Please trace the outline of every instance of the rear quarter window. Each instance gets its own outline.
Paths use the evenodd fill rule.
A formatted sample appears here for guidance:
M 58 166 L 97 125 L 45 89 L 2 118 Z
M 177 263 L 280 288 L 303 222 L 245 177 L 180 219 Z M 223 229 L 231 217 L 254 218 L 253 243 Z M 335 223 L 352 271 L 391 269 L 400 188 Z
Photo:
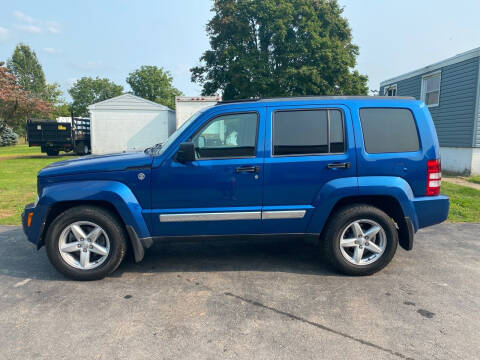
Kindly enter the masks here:
M 414 152 L 419 150 L 419 141 L 418 132 L 412 112 L 407 109 L 385 108 L 364 108 L 360 110 L 360 118 L 365 146 L 366 152 L 375 154 L 380 153 Z

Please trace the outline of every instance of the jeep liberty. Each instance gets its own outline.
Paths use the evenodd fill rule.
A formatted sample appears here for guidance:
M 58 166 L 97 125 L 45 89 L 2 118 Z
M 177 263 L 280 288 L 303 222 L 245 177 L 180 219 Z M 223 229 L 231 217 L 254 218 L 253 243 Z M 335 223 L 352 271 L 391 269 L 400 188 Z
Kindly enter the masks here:
M 308 237 L 318 241 L 321 253 L 341 272 L 351 275 L 369 275 L 385 267 L 393 258 L 398 244 L 406 250 L 412 250 L 416 230 L 445 221 L 449 210 L 449 198 L 440 194 L 441 170 L 439 146 L 433 122 L 426 104 L 411 98 L 389 97 L 305 97 L 262 99 L 218 103 L 195 114 L 164 142 L 140 152 L 92 156 L 53 163 L 39 172 L 37 181 L 38 195 L 36 202 L 26 206 L 21 220 L 28 239 L 39 248 L 45 246 L 49 258 L 55 268 L 67 277 L 78 280 L 100 279 L 115 271 L 130 248 L 136 261 L 141 261 L 147 248 L 155 241 L 199 238 L 256 238 L 285 236 L 292 239 Z

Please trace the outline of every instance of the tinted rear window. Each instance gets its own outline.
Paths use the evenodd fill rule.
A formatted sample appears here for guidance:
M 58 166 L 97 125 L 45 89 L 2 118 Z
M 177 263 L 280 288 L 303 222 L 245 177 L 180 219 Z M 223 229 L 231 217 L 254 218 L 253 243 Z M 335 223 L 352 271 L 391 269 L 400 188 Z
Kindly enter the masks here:
M 297 155 L 318 154 L 335 153 L 344 152 L 344 142 L 343 119 L 341 112 L 338 110 L 294 110 L 290 111 L 279 111 L 275 113 L 273 127 L 273 151 L 274 155 Z
M 342 113 L 338 110 L 329 110 L 330 124 L 330 153 L 342 153 L 345 151 L 344 138 L 344 133 Z
M 365 145 L 365 150 L 369 153 L 386 153 L 411 152 L 419 150 L 419 141 L 418 134 L 414 118 L 410 110 L 406 109 L 382 108 L 365 108 L 360 110 L 360 117 Z

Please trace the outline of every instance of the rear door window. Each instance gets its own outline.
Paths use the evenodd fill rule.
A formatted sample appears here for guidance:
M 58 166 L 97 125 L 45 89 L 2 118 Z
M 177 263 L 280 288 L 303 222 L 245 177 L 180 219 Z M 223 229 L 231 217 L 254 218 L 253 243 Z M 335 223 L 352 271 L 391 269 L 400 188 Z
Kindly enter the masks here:
M 408 109 L 386 108 L 364 108 L 360 110 L 360 117 L 366 152 L 375 154 L 380 153 L 414 152 L 419 150 L 419 141 L 418 132 L 412 112 Z
M 345 148 L 344 141 L 344 129 L 342 113 L 338 110 L 323 109 L 321 110 L 298 110 L 278 111 L 274 113 L 273 122 L 273 155 L 278 156 L 321 154 L 336 153 L 343 153 Z

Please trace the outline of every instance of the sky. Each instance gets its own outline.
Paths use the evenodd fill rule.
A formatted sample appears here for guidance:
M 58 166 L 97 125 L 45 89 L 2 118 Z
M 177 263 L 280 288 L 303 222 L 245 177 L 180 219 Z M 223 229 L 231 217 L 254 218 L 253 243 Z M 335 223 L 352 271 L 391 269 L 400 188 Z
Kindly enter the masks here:
M 135 1 L 49 0 L 0 0 L 2 10 L 0 14 L 0 61 L 5 61 L 10 57 L 17 43 L 22 42 L 28 45 L 36 52 L 49 83 L 58 82 L 69 101 L 67 90 L 78 79 L 84 76 L 108 78 L 130 90 L 125 80 L 129 73 L 143 65 L 156 65 L 170 71 L 174 79 L 173 84 L 186 95 L 198 95 L 202 87 L 190 81 L 190 68 L 199 64 L 199 58 L 209 46 L 205 25 L 211 17 L 211 0 L 139 0 Z M 352 29 L 354 43 L 360 47 L 360 54 L 356 69 L 369 77 L 369 88 L 378 90 L 380 81 L 408 72 L 480 46 L 480 0 L 406 0 L 396 1 L 374 0 L 339 0 Z

